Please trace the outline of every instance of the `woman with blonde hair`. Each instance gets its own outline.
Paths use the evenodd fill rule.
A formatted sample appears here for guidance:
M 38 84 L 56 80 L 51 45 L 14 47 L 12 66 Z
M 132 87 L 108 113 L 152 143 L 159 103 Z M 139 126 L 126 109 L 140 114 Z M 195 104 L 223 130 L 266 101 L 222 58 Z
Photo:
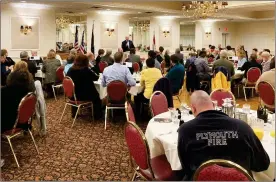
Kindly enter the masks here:
M 52 86 L 56 81 L 56 71 L 59 66 L 61 66 L 60 60 L 56 59 L 56 54 L 54 50 L 50 50 L 47 56 L 47 59 L 44 61 L 42 71 L 43 72 L 45 73 L 45 77 L 44 81 L 45 87 L 47 93 L 49 97 L 53 96 L 52 87 Z
M 246 52 L 242 50 L 241 50 L 237 56 L 238 56 L 238 65 L 237 63 L 239 69 L 240 68 L 241 68 L 246 61 L 247 63 Z

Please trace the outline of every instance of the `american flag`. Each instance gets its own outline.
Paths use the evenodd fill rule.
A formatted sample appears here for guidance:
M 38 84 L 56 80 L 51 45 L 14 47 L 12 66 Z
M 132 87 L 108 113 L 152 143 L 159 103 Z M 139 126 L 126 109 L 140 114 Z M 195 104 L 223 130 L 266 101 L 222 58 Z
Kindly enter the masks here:
M 85 31 L 83 31 L 81 44 L 79 49 L 82 54 L 86 54 L 86 52 L 84 42 L 84 35 Z
M 78 26 L 76 26 L 75 38 L 74 49 L 79 50 L 78 39 Z

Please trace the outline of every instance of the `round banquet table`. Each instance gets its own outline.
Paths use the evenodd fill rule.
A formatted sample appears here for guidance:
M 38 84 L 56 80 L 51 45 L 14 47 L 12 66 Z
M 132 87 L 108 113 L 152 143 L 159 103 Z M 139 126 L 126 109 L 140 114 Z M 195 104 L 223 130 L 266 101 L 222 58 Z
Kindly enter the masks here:
M 177 129 L 180 127 L 172 122 L 168 123 L 161 123 L 153 120 L 156 118 L 170 118 L 170 112 L 166 112 L 156 116 L 150 120 L 146 130 L 145 134 L 150 150 L 151 158 L 165 154 L 169 163 L 170 163 L 172 170 L 181 170 L 182 168 L 178 155 L 177 146 L 178 136 Z M 275 139 L 269 136 L 269 131 L 265 131 L 265 134 L 262 143 L 263 146 L 270 158 L 270 165 L 267 171 L 259 172 L 253 172 L 254 179 L 258 181 L 273 181 L 275 174 L 274 175 L 275 163 Z M 195 117 L 192 115 L 185 115 L 184 122 L 187 122 Z M 256 114 L 256 111 L 251 111 L 250 114 Z
M 100 73 L 100 77 L 99 80 L 95 81 L 94 82 L 95 87 L 97 90 L 99 94 L 100 98 L 100 99 L 104 99 L 107 95 L 107 87 L 103 87 L 101 84 L 102 80 L 102 73 Z M 140 83 L 136 83 L 136 86 L 131 87 L 128 91 L 130 94 L 135 96 L 139 93 L 143 91 L 143 87 L 141 87 Z M 140 81 L 140 75 L 133 74 L 133 78 L 137 81 Z

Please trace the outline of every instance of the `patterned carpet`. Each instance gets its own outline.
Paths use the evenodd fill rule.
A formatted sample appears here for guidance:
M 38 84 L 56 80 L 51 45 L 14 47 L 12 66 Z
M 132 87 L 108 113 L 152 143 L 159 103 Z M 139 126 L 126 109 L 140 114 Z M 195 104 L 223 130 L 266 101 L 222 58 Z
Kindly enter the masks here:
M 127 181 L 131 180 L 132 172 L 130 168 L 128 151 L 125 143 L 123 129 L 125 121 L 125 116 L 123 110 L 116 112 L 115 123 L 108 123 L 108 128 L 104 131 L 104 121 L 99 121 L 91 122 L 89 115 L 81 117 L 77 119 L 73 128 L 71 128 L 72 120 L 69 106 L 61 124 L 58 123 L 64 107 L 63 100 L 61 96 L 57 101 L 50 99 L 47 100 L 47 122 L 48 132 L 45 137 L 40 137 L 37 132 L 34 132 L 36 142 L 41 155 L 37 154 L 29 135 L 18 137 L 12 140 L 15 152 L 21 167 L 17 167 L 10 149 L 8 143 L 1 142 L 1 154 L 3 159 L 5 159 L 5 164 L 1 169 L 1 180 L 26 180 L 30 181 L 37 180 L 42 180 L 46 181 L 55 180 L 78 180 L 85 181 L 90 180 Z M 253 98 L 247 102 L 256 110 L 258 103 L 258 98 Z M 149 119 L 143 119 L 145 121 L 137 123 L 144 131 Z M 181 95 L 181 100 L 186 101 L 188 97 L 185 93 Z M 176 108 L 180 105 L 177 100 L 173 100 Z M 245 99 L 241 98 L 238 103 L 243 104 Z
M 61 124 L 58 124 L 64 106 L 62 97 L 57 102 L 52 99 L 47 100 L 47 119 L 48 133 L 45 137 L 41 137 L 35 132 L 35 139 L 41 155 L 37 154 L 33 144 L 29 135 L 18 137 L 12 140 L 12 143 L 20 165 L 20 168 L 17 167 L 10 149 L 8 143 L 1 142 L 2 147 L 1 152 L 2 158 L 5 159 L 5 164 L 1 169 L 1 179 L 6 181 L 9 180 L 43 180 L 47 181 L 52 180 L 101 180 L 124 181 L 131 180 L 132 173 L 130 169 L 128 150 L 124 138 L 123 128 L 125 121 L 124 111 L 115 114 L 122 116 L 116 117 L 116 123 L 108 124 L 107 130 L 104 130 L 104 122 L 100 121 L 90 122 L 92 117 L 81 117 L 77 119 L 73 128 L 71 128 L 72 121 L 69 107 Z M 142 124 L 144 130 L 146 124 Z

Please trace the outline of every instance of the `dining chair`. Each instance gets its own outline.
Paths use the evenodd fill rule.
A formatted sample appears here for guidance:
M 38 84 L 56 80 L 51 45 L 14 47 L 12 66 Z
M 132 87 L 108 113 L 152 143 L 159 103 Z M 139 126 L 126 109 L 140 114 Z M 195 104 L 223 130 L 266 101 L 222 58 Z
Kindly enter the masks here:
M 7 139 L 9 144 L 15 160 L 18 167 L 20 167 L 15 153 L 11 142 L 11 139 L 19 135 L 23 135 L 23 133 L 27 130 L 30 135 L 34 144 L 36 150 L 39 155 L 39 152 L 35 141 L 33 135 L 31 131 L 32 120 L 32 116 L 34 115 L 36 103 L 37 101 L 36 95 L 33 93 L 28 93 L 21 101 L 18 107 L 18 113 L 16 121 L 13 128 L 10 130 L 6 131 L 0 135 Z
M 80 109 L 89 108 L 91 108 L 92 115 L 92 119 L 94 122 L 93 104 L 93 102 L 91 101 L 81 101 L 77 100 L 75 92 L 75 86 L 73 81 L 69 76 L 65 76 L 63 80 L 63 86 L 65 97 L 65 106 L 59 122 L 59 123 L 61 122 L 65 112 L 68 105 L 71 106 L 76 107 L 77 109 L 73 122 L 71 126 L 72 128 L 74 124 L 77 117 L 78 113 Z
M 172 181 L 174 176 L 170 165 L 166 157 L 166 155 L 162 155 L 152 158 L 150 157 L 150 153 L 148 143 L 144 134 L 142 131 L 135 123 L 131 122 L 127 122 L 125 126 L 124 132 L 125 138 L 129 152 L 130 158 L 131 167 L 134 172 L 132 179 L 133 182 L 136 178 L 138 176 L 146 180 L 168 181 Z M 134 166 L 138 166 L 137 168 Z
M 136 62 L 135 61 L 132 65 L 134 73 L 135 72 L 136 73 L 140 71 L 140 65 Z
M 65 76 L 64 69 L 63 65 L 62 67 L 61 65 L 56 71 L 56 77 L 57 79 L 56 84 L 55 82 L 52 86 L 53 92 L 55 99 L 56 100 L 57 100 L 55 92 L 55 88 L 59 88 L 62 87 L 62 82 Z
M 125 109 L 125 104 L 127 91 L 127 87 L 126 84 L 121 81 L 118 80 L 110 82 L 107 86 L 107 101 L 105 113 L 105 129 L 106 131 L 107 123 L 108 110 L 121 109 Z
M 155 91 L 151 96 L 150 101 L 150 105 L 152 116 L 153 117 L 157 115 L 168 111 L 168 104 L 166 96 L 160 91 Z
M 100 61 L 99 65 L 100 73 L 104 73 L 103 72 L 106 67 L 108 67 L 108 63 L 104 61 Z
M 212 100 L 216 100 L 217 102 L 217 106 L 221 107 L 223 103 L 223 99 L 230 98 L 234 101 L 235 101 L 235 97 L 232 92 L 229 91 L 225 89 L 217 89 L 213 91 L 212 91 L 210 95 L 210 96 Z
M 274 88 L 270 83 L 266 82 L 262 81 L 264 82 L 260 82 L 257 86 L 259 93 L 259 95 L 260 99 L 265 106 L 265 107 L 271 111 L 275 112 L 275 90 Z
M 261 71 L 260 69 L 256 67 L 254 67 L 250 68 L 247 72 L 247 77 L 246 81 L 243 86 L 243 89 L 246 102 L 247 100 L 246 93 L 246 89 L 251 89 L 252 91 L 252 97 L 254 96 L 254 92 L 256 83 L 259 78 L 261 75 Z
M 253 176 L 252 178 L 246 169 L 245 169 L 241 166 L 233 162 L 228 160 L 218 159 L 215 159 L 207 161 L 200 166 L 196 171 L 193 178 L 193 181 L 254 181 Z
M 130 103 L 129 102 L 125 102 L 125 107 L 126 117 L 128 122 L 136 122 L 135 115 L 132 108 Z

